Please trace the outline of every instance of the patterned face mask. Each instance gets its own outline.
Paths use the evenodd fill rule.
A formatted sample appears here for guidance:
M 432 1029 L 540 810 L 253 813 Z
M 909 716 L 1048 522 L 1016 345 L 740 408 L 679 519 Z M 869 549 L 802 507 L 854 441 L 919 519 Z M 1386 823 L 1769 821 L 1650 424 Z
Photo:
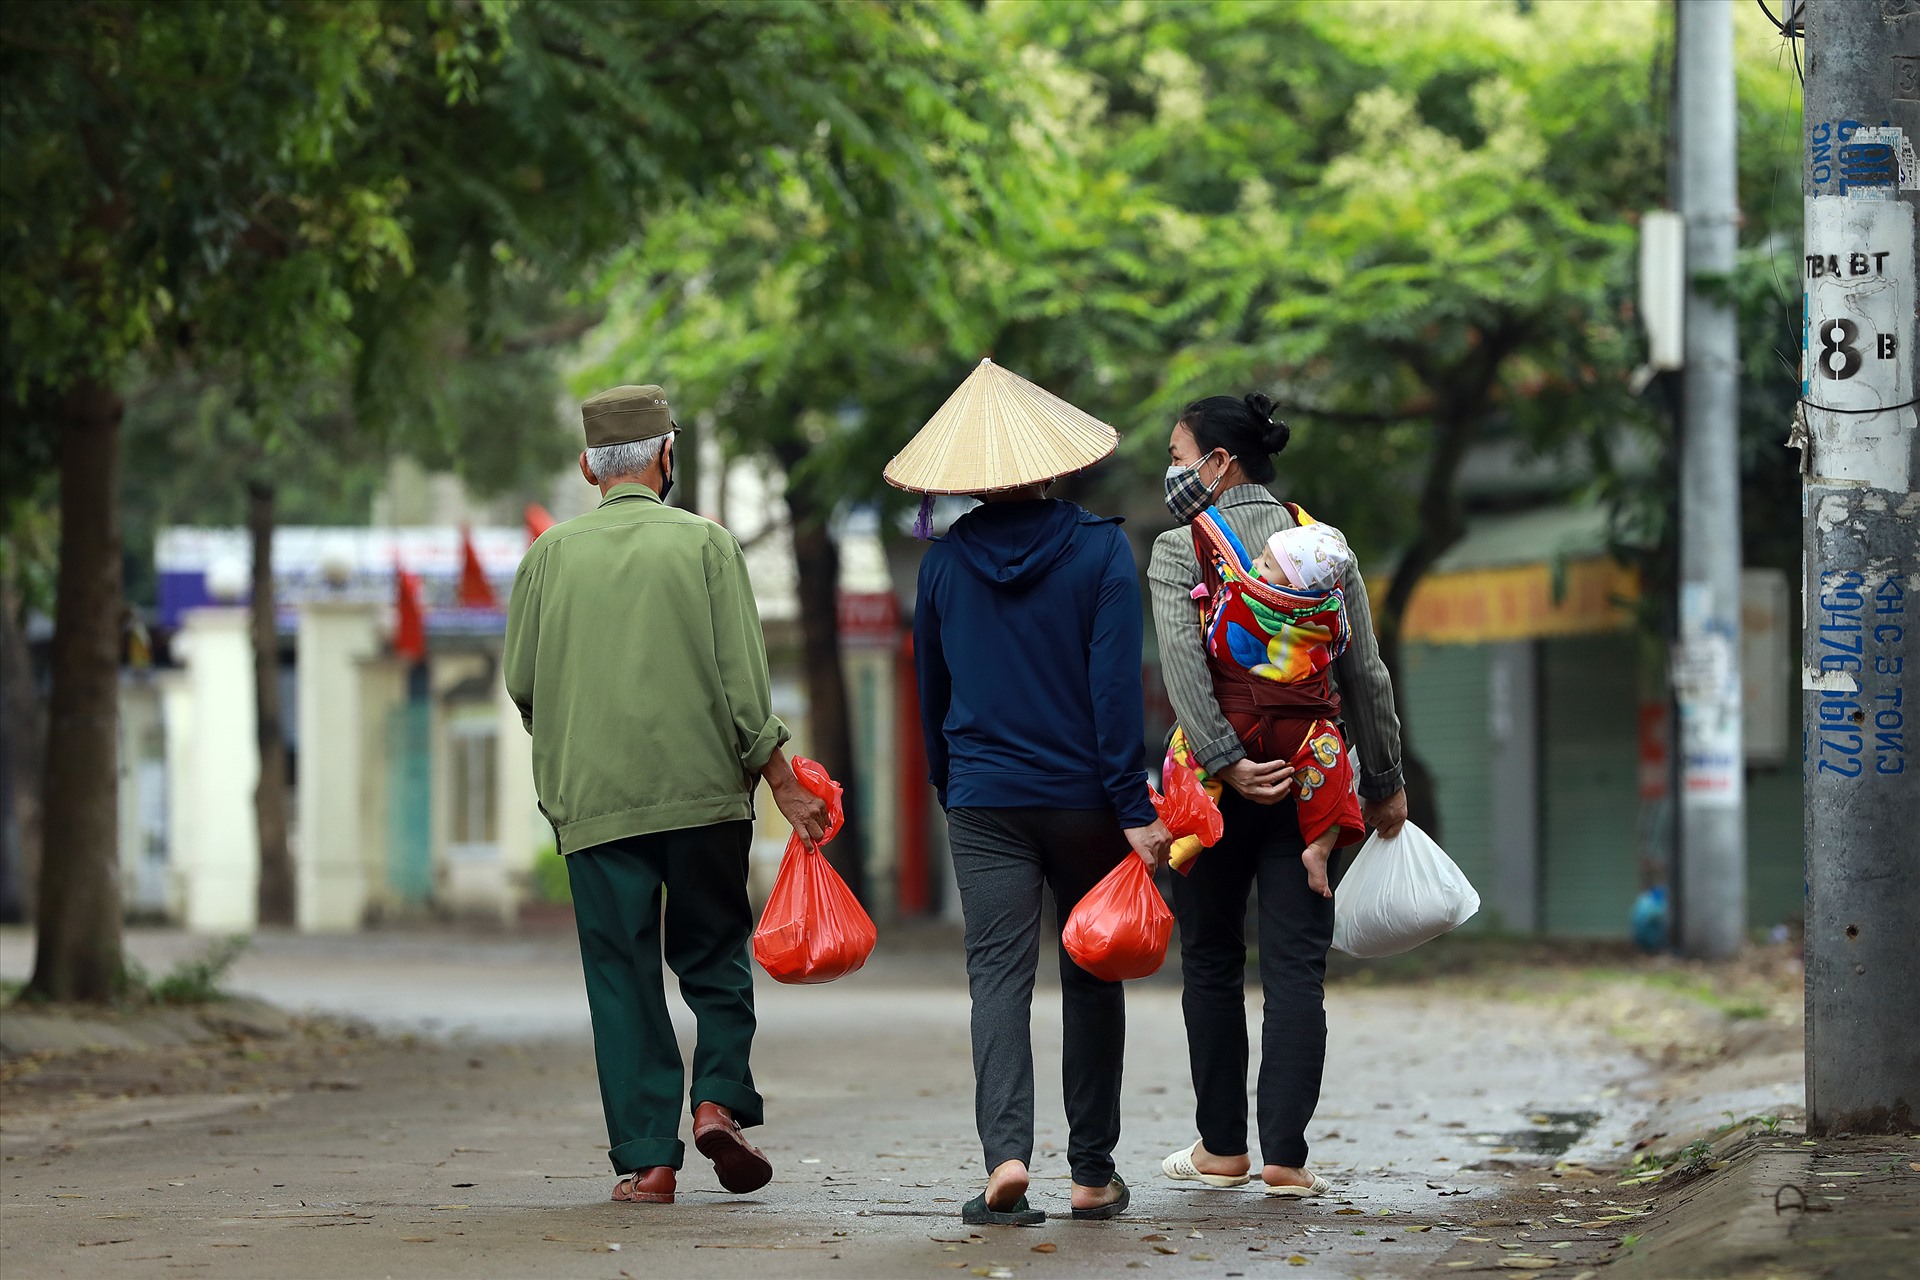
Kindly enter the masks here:
M 1177 522 L 1184 525 L 1192 522 L 1210 506 L 1215 492 L 1224 478 L 1225 472 L 1210 486 L 1200 477 L 1200 468 L 1208 459 L 1204 457 L 1190 466 L 1170 465 L 1165 474 L 1164 484 L 1166 505 Z

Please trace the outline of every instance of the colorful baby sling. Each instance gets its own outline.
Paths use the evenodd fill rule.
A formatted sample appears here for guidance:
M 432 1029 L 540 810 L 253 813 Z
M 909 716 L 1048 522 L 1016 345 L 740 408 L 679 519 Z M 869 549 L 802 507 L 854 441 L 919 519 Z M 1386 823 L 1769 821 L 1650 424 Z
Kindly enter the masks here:
M 1199 603 L 1204 646 L 1218 706 L 1255 762 L 1290 759 L 1322 721 L 1329 727 L 1339 714 L 1340 700 L 1326 672 L 1350 642 L 1342 585 L 1323 592 L 1298 591 L 1259 580 L 1252 556 L 1215 507 L 1210 507 L 1191 524 L 1201 581 L 1192 594 Z M 1168 756 L 1206 776 L 1190 752 L 1183 730 L 1175 729 Z M 1285 504 L 1299 525 L 1314 523 L 1313 518 L 1293 503 Z

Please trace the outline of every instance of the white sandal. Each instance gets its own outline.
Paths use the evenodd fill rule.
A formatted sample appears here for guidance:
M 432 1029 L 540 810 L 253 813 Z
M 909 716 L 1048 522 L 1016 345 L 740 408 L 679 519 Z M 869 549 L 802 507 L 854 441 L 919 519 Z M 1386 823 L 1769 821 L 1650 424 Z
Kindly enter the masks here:
M 1324 1196 L 1332 1191 L 1332 1185 L 1326 1178 L 1314 1173 L 1311 1186 L 1285 1185 L 1267 1185 L 1264 1192 L 1266 1196 L 1300 1198 Z
M 1229 1188 L 1243 1186 L 1251 1181 L 1251 1174 L 1231 1175 L 1202 1174 L 1193 1163 L 1193 1154 L 1201 1144 L 1198 1140 L 1188 1150 L 1171 1152 L 1162 1162 L 1162 1173 L 1170 1179 L 1177 1181 L 1193 1181 L 1217 1188 Z

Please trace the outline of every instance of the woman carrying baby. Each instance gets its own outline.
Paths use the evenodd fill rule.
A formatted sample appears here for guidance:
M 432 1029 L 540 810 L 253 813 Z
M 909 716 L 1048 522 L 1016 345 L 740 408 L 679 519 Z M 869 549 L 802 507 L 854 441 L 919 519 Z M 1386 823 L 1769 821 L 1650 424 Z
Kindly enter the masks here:
M 1267 491 L 1290 433 L 1265 395 L 1214 396 L 1189 404 L 1171 430 L 1165 500 L 1179 526 L 1157 538 L 1148 570 L 1163 676 L 1179 724 L 1169 752 L 1219 789 L 1226 834 L 1175 876 L 1173 898 L 1181 935 L 1185 1018 L 1200 1140 L 1163 1161 L 1168 1178 L 1232 1187 L 1249 1182 L 1245 989 L 1247 905 L 1257 892 L 1257 945 L 1265 1008 L 1257 1099 L 1263 1182 L 1269 1195 L 1324 1195 L 1328 1181 L 1307 1171 L 1306 1127 L 1318 1103 L 1325 1057 L 1324 977 L 1334 918 L 1327 858 L 1334 846 L 1358 840 L 1357 819 L 1391 836 L 1407 818 L 1390 676 L 1379 658 L 1364 581 L 1343 537 Z M 1342 720 L 1362 763 L 1355 806 Z

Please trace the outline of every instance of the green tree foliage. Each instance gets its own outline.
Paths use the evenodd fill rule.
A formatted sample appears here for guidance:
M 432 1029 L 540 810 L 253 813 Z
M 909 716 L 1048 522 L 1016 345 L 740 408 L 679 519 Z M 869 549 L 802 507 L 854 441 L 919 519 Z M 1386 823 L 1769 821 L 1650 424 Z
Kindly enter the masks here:
M 1459 467 L 1474 446 L 1502 439 L 1539 454 L 1584 453 L 1598 477 L 1618 475 L 1630 433 L 1665 444 L 1659 407 L 1627 391 L 1641 349 L 1632 311 L 1636 217 L 1666 201 L 1667 20 L 1656 11 L 1574 0 L 1527 7 L 1500 0 L 1442 5 L 1194 1 L 991 6 L 984 18 L 1009 125 L 972 189 L 992 216 L 923 246 L 896 237 L 892 273 L 876 282 L 827 217 L 808 225 L 809 185 L 783 207 L 702 203 L 620 260 L 610 314 L 619 356 L 716 410 L 730 448 L 774 456 L 823 499 L 874 499 L 880 465 L 985 352 L 1121 426 L 1133 470 L 1107 474 L 1104 485 L 1147 486 L 1178 407 L 1198 395 L 1266 388 L 1284 402 L 1299 431 L 1282 467 L 1287 493 L 1345 528 L 1387 588 L 1375 609 L 1389 661 L 1398 666 L 1400 619 L 1423 574 L 1466 530 Z M 1794 99 L 1757 23 L 1743 27 L 1745 117 L 1762 124 L 1742 142 L 1747 205 L 1771 200 L 1772 130 Z
M 234 384 L 246 420 L 270 436 L 330 410 L 328 382 L 350 372 L 354 421 L 373 429 L 411 418 L 429 455 L 474 457 L 447 424 L 481 432 L 428 363 L 445 340 L 449 298 L 461 302 L 467 351 L 504 354 L 515 340 L 498 300 L 520 286 L 564 291 L 582 263 L 626 240 L 661 203 L 720 188 L 748 192 L 780 178 L 786 158 L 832 137 L 817 167 L 828 208 L 924 185 L 910 128 L 917 96 L 939 91 L 910 71 L 937 7 L 908 3 L 832 6 L 785 0 L 742 6 L 712 0 L 234 1 L 8 6 L 0 20 L 0 146 L 10 158 L 0 182 L 0 279 L 9 297 L 0 354 L 9 406 L 8 461 L 59 466 L 62 525 L 45 823 L 63 845 L 43 877 L 37 994 L 105 999 L 120 979 L 113 802 L 114 677 L 122 603 L 117 506 L 121 382 L 134 358 L 163 378 L 180 365 Z
M 993 244 L 1012 235 L 1034 208 L 1030 183 L 1038 171 L 1012 135 L 1012 87 L 975 15 L 959 5 L 866 10 L 861 29 L 874 64 L 888 70 L 865 87 L 870 120 L 823 114 L 806 142 L 768 154 L 764 183 L 734 179 L 659 218 L 604 273 L 613 342 L 578 380 L 582 389 L 617 381 L 659 381 L 670 385 L 683 418 L 711 419 L 725 453 L 770 458 L 785 475 L 783 497 L 795 551 L 812 749 L 835 777 L 852 782 L 852 737 L 841 670 L 835 605 L 839 559 L 830 521 L 840 500 L 879 483 L 870 443 L 877 437 L 895 439 L 946 392 L 956 353 L 985 341 L 994 316 L 976 298 Z M 857 827 L 828 853 L 859 891 L 862 834 Z
M 61 518 L 52 691 L 45 756 L 44 853 L 33 995 L 54 998 L 109 999 L 122 981 L 113 788 L 122 589 L 117 494 L 122 405 L 117 384 L 130 357 L 149 349 L 204 365 L 232 361 L 255 386 L 284 386 L 261 373 L 342 360 L 341 335 L 323 321 L 344 316 L 353 287 L 408 263 L 405 236 L 393 212 L 397 190 L 339 180 L 336 147 L 392 47 L 375 6 L 245 3 L 150 6 L 115 3 L 9 6 L 0 22 L 0 148 L 9 158 L 0 178 L 0 280 L 10 301 L 0 333 L 0 366 L 10 410 L 9 461 L 58 461 Z

